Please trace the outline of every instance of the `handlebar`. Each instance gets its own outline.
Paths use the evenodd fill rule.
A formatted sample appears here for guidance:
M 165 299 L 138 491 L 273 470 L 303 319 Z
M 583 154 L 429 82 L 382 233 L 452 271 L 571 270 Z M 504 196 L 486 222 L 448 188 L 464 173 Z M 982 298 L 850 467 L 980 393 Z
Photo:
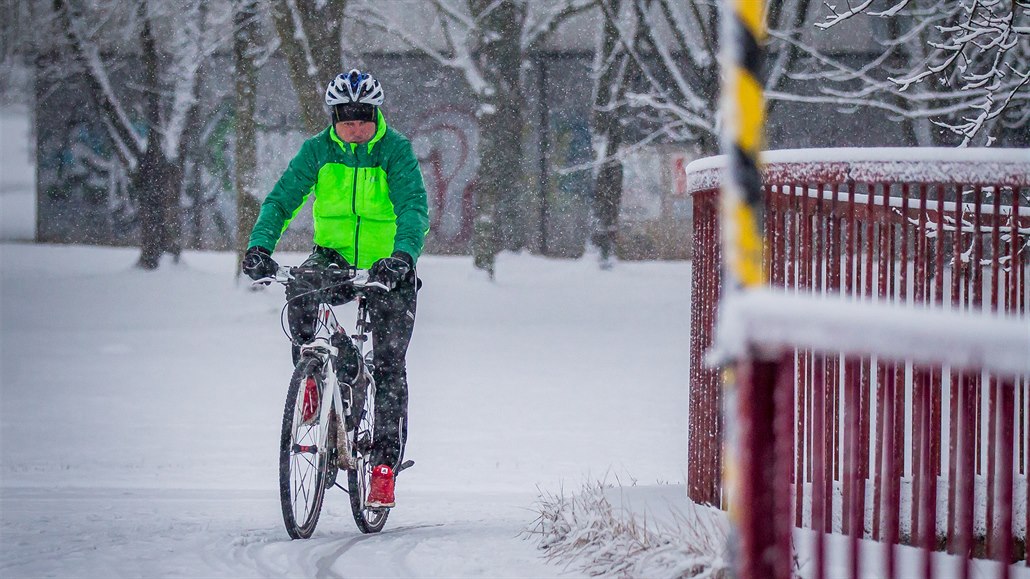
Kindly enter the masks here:
M 274 277 L 266 277 L 253 281 L 252 285 L 266 285 L 272 282 L 288 285 L 300 280 L 306 281 L 320 288 L 347 285 L 360 289 L 371 288 L 389 291 L 388 287 L 382 283 L 369 281 L 370 271 L 351 267 L 345 268 L 334 267 L 326 268 L 280 266 Z

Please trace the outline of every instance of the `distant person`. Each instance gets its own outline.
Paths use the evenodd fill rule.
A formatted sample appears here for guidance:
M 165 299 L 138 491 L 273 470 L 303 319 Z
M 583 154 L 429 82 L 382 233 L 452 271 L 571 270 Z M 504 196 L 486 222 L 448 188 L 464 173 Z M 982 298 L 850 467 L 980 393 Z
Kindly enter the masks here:
M 354 68 L 330 81 L 324 97 L 332 112 L 332 125 L 305 141 L 263 203 L 242 262 L 242 270 L 254 280 L 274 276 L 279 265 L 270 257 L 278 241 L 309 195 L 314 193 L 314 247 L 303 267 L 354 267 L 370 270 L 370 281 L 377 281 L 392 289 L 369 296 L 376 383 L 374 448 L 372 455 L 373 473 L 367 505 L 371 507 L 394 507 L 394 476 L 406 438 L 408 387 L 404 360 L 414 327 L 417 291 L 421 284 L 414 271 L 429 227 L 427 197 L 419 164 L 408 138 L 388 126 L 380 109 L 385 95 L 377 79 Z M 296 343 L 309 343 L 315 335 L 318 304 L 314 296 L 288 295 L 288 320 L 295 344 L 292 352 L 295 365 L 301 352 Z

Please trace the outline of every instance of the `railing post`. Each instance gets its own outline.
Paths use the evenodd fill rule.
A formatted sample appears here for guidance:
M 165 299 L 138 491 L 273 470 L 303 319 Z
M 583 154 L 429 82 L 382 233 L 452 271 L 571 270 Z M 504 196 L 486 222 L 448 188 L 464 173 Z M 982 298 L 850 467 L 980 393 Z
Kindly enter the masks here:
M 718 418 L 722 390 L 718 380 L 718 372 L 705 366 L 704 356 L 712 341 L 715 308 L 719 298 L 720 261 L 718 226 L 717 190 L 702 190 L 694 193 L 695 258 L 693 263 L 692 282 L 694 305 L 691 314 L 691 354 L 690 371 L 691 381 L 688 453 L 689 469 L 687 495 L 693 502 L 720 506 L 721 486 L 720 482 L 721 464 L 718 448 L 722 439 Z
M 753 360 L 740 364 L 737 379 L 737 423 L 739 478 L 739 494 L 733 499 L 740 502 L 733 505 L 739 527 L 740 557 L 738 568 L 741 577 L 789 578 L 791 573 L 789 509 L 789 481 L 785 486 L 783 474 L 789 475 L 789 458 L 779 465 L 780 444 L 790 444 L 790 439 L 784 436 L 779 440 L 783 427 L 777 427 L 777 388 L 789 388 L 793 377 L 785 378 L 791 368 L 778 359 L 769 361 Z M 790 408 L 789 398 L 784 396 L 780 403 Z

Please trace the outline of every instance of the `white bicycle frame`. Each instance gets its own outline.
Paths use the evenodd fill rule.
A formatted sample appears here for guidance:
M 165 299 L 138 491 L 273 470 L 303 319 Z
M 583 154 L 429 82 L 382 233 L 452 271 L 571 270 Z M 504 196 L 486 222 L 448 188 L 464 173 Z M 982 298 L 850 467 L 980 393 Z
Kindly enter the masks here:
M 330 344 L 329 337 L 317 335 L 312 341 L 300 347 L 301 356 L 313 355 L 319 358 L 321 364 L 325 371 L 320 400 L 317 439 L 320 444 L 327 444 L 330 434 L 328 430 L 330 412 L 334 409 L 341 425 L 346 425 L 346 417 L 350 415 L 353 404 L 353 399 L 344 407 L 338 379 L 329 362 L 331 356 L 338 356 L 338 349 Z M 341 330 L 341 326 L 335 319 L 329 305 L 321 304 L 319 308 L 319 315 L 330 334 Z M 338 430 L 337 436 L 342 435 L 346 436 L 345 427 Z
M 339 355 L 338 349 L 331 344 L 331 336 L 344 331 L 337 320 L 331 305 L 322 303 L 319 307 L 318 315 L 321 322 L 312 341 L 300 346 L 301 356 L 312 354 L 318 357 L 326 370 L 319 411 L 318 432 L 318 442 L 328 441 L 329 411 L 334 410 L 339 418 L 338 445 L 340 435 L 347 437 L 346 424 L 353 407 L 353 391 L 349 389 L 351 396 L 345 408 L 339 386 L 339 381 L 328 360 Z M 374 396 L 375 384 L 372 373 L 367 371 L 368 362 L 365 358 L 365 342 L 367 338 L 364 296 L 359 294 L 357 322 L 354 335 L 347 338 L 356 343 L 360 360 L 360 370 L 371 385 L 370 394 Z M 351 283 L 356 289 L 377 288 L 388 292 L 388 287 L 380 283 L 369 281 L 369 271 L 358 269 Z M 255 284 L 273 280 L 285 284 L 293 279 L 288 268 L 280 267 L 275 277 L 258 280 Z

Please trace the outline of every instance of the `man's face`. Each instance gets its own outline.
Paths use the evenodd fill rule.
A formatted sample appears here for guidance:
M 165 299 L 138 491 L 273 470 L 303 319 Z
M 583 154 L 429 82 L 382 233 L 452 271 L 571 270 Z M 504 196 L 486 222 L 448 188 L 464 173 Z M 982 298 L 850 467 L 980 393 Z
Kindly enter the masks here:
M 369 121 L 342 121 L 335 123 L 335 129 L 338 136 L 341 140 L 347 143 L 365 143 L 371 140 L 375 134 L 377 126 L 375 122 Z

